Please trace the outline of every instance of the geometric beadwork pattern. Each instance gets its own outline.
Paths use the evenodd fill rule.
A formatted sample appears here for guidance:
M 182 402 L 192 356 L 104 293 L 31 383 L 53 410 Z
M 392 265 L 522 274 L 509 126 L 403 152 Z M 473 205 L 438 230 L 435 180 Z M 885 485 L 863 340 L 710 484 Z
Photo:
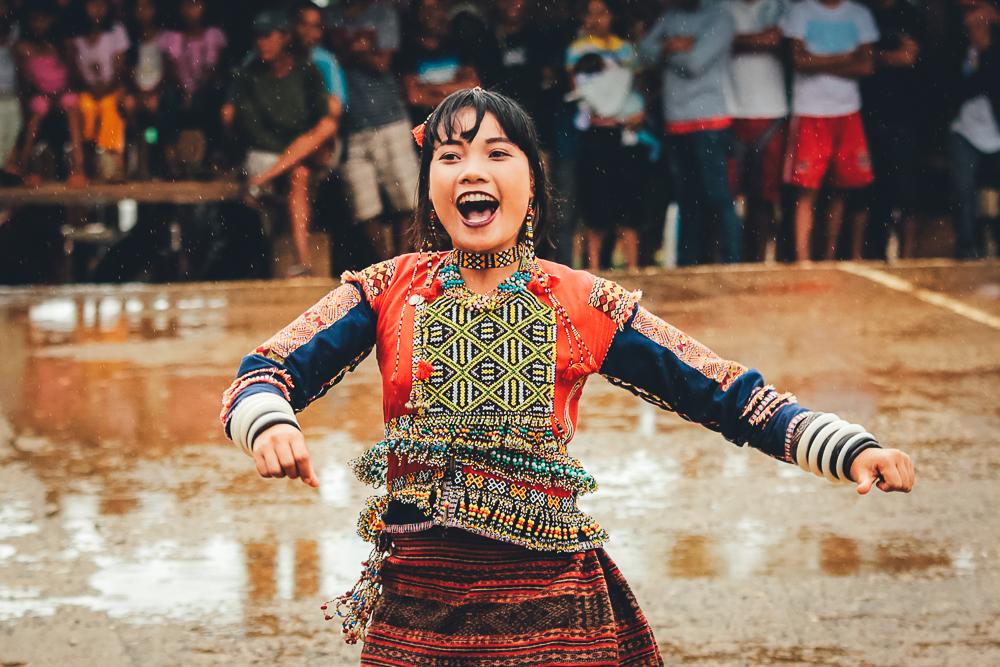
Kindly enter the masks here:
M 393 277 L 396 268 L 394 259 L 390 259 L 369 266 L 359 271 L 344 271 L 341 276 L 342 281 L 360 283 L 370 304 L 374 303 L 375 298 L 388 287 Z
M 561 495 L 549 494 L 524 483 L 490 476 L 466 467 L 463 480 L 465 488 L 474 488 L 491 492 L 514 500 L 518 500 L 527 505 L 557 511 L 572 512 L 577 510 L 576 500 L 573 495 L 565 493 Z
M 554 310 L 544 305 L 529 291 L 521 290 L 509 296 L 495 309 L 468 308 L 456 299 L 438 298 L 428 304 L 420 322 L 423 351 L 422 359 L 430 363 L 434 369 L 424 385 L 428 415 L 472 413 L 478 416 L 514 415 L 532 417 L 547 417 L 552 414 L 555 376 L 556 327 Z
M 747 371 L 747 368 L 736 362 L 723 359 L 714 353 L 710 349 L 640 306 L 632 323 L 632 327 L 641 334 L 661 346 L 670 350 L 686 365 L 699 371 L 702 375 L 719 383 L 723 391 L 728 390 L 734 380 Z
M 362 300 L 356 287 L 344 284 L 336 288 L 256 349 L 255 353 L 263 355 L 282 363 L 291 353 L 314 338 L 317 333 L 333 324 L 344 316 Z
M 640 293 L 629 292 L 616 283 L 602 278 L 596 278 L 589 299 L 589 304 L 607 314 L 615 323 L 619 330 L 623 329 L 633 309 L 634 304 L 640 299 Z

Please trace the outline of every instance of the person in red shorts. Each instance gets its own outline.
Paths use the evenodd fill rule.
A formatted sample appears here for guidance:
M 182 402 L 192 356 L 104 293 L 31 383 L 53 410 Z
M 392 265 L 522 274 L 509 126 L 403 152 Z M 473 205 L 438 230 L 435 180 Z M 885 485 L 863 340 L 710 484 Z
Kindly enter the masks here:
M 873 181 L 871 162 L 860 114 L 861 98 L 858 80 L 874 72 L 873 45 L 880 37 L 871 11 L 853 0 L 805 0 L 792 6 L 782 25 L 784 35 L 791 41 L 795 74 L 793 88 L 792 117 L 784 171 L 784 181 L 799 188 L 795 213 L 795 258 L 800 262 L 810 260 L 810 242 L 818 193 L 824 184 L 831 189 L 824 259 L 834 259 L 844 213 L 844 191 L 865 187 Z M 856 216 L 852 227 L 850 255 L 855 259 L 860 259 L 864 231 L 865 215 Z
M 734 195 L 744 203 L 744 260 L 761 261 L 765 259 L 768 242 L 775 237 L 774 217 L 780 203 L 781 177 L 787 127 L 788 105 L 783 67 L 779 55 L 783 39 L 779 25 L 787 6 L 784 0 L 729 0 L 727 5 L 734 22 L 736 32 L 730 68 L 732 97 L 731 102 L 735 148 L 730 164 L 730 174 Z

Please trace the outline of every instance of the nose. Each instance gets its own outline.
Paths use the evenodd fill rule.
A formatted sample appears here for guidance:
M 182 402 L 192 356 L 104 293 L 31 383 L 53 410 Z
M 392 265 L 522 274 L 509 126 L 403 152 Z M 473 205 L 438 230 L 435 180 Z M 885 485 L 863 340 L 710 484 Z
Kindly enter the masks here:
M 484 167 L 484 161 L 478 156 L 467 156 L 463 163 L 463 169 L 460 175 L 460 183 L 465 184 L 488 182 L 487 170 Z

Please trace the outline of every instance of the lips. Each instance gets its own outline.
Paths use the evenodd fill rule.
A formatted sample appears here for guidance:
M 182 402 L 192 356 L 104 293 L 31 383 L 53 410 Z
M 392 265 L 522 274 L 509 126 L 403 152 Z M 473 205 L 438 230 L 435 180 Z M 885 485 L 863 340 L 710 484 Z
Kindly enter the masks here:
M 456 201 L 456 206 L 464 225 L 471 227 L 482 227 L 491 223 L 495 218 L 501 204 L 496 197 L 489 193 L 478 191 L 473 191 L 461 194 Z

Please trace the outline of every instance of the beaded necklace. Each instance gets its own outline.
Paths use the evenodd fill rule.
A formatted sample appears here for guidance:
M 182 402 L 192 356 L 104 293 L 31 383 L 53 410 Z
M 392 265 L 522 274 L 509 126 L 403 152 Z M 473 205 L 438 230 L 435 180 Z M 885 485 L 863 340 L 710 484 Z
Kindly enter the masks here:
M 510 265 L 521 258 L 522 252 L 520 244 L 516 244 L 512 247 L 493 253 L 480 253 L 455 249 L 454 254 L 454 260 L 459 268 L 475 269 L 502 268 Z
M 461 275 L 456 255 L 459 251 L 454 251 L 439 269 L 438 274 L 443 289 L 446 294 L 468 308 L 478 310 L 492 310 L 498 307 L 509 294 L 525 290 L 532 277 L 533 262 L 530 261 L 532 254 L 521 252 L 519 248 L 516 253 L 517 258 L 521 260 L 518 270 L 502 281 L 492 290 L 485 294 L 478 294 L 468 289 L 464 280 Z

